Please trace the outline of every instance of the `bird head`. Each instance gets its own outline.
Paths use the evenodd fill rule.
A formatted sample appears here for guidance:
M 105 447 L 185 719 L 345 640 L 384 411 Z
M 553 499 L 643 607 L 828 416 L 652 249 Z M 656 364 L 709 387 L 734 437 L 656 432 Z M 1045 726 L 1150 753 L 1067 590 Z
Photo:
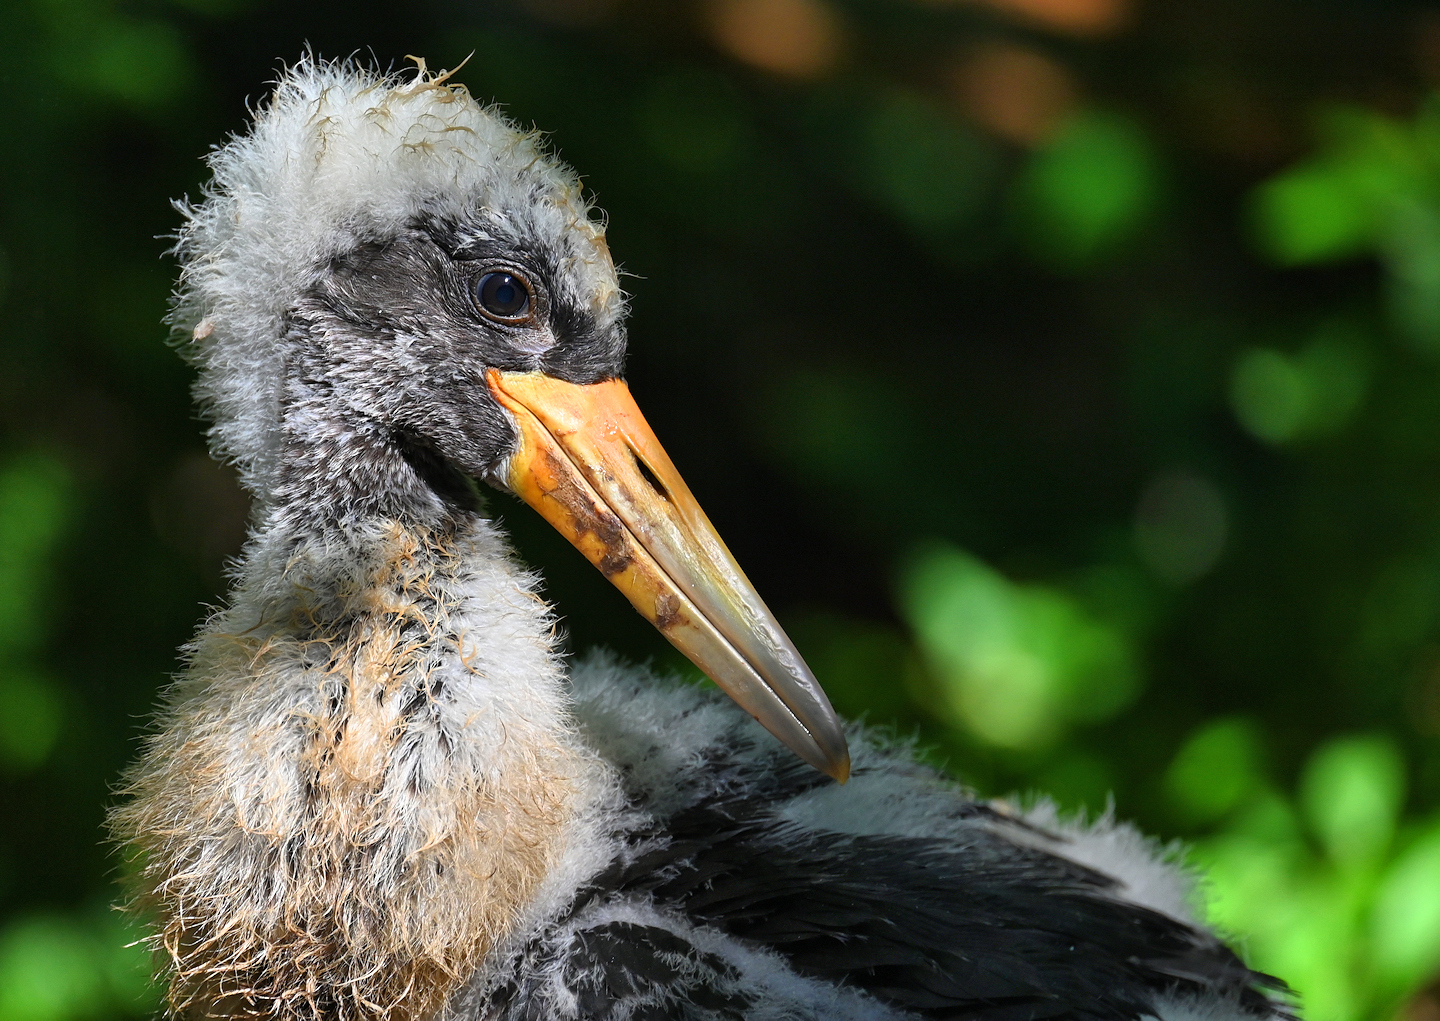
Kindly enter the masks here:
M 305 59 L 285 73 L 250 129 L 211 154 L 212 179 L 200 203 L 181 206 L 188 217 L 176 247 L 183 269 L 173 320 L 200 373 L 197 390 L 211 417 L 215 452 L 237 464 L 261 511 L 303 523 L 319 517 L 343 522 L 367 512 L 439 516 L 470 508 L 474 479 L 514 493 L 537 510 L 599 568 L 662 633 L 759 721 L 813 766 L 843 781 L 850 769 L 844 736 L 824 692 L 719 537 L 650 429 L 623 380 L 625 302 L 599 221 L 573 173 L 547 153 L 537 135 L 520 129 L 442 75 L 383 76 L 352 65 Z

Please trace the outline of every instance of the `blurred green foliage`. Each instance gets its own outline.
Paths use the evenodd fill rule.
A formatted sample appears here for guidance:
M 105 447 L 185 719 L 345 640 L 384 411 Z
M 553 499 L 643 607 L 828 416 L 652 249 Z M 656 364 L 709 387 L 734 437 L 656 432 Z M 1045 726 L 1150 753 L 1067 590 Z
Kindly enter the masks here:
M 0 763 L 18 773 L 37 767 L 49 754 L 59 734 L 63 712 L 56 684 L 35 666 L 36 650 L 43 640 L 42 621 L 51 594 L 44 591 L 49 565 L 57 546 L 71 498 L 64 465 L 53 459 L 31 454 L 0 468 L 0 620 L 6 625 L 0 632 Z
M 1135 697 L 1137 682 L 1131 647 L 1117 629 L 1093 618 L 1069 594 L 1048 585 L 1017 585 L 958 549 L 945 548 L 918 555 L 900 585 L 902 612 L 939 683 L 926 703 L 953 723 L 997 748 L 1036 748 L 1056 744 L 1069 726 L 1109 719 Z
M 1347 322 L 1323 324 L 1317 335 L 1293 356 L 1272 348 L 1258 347 L 1246 351 L 1237 359 L 1231 383 L 1231 402 L 1238 421 L 1257 438 L 1276 445 L 1341 432 L 1365 397 L 1368 383 L 1368 357 L 1365 346 L 1355 337 L 1347 336 Z
M 1062 268 L 1082 269 L 1132 238 L 1143 226 L 1160 199 L 1161 177 L 1156 157 L 1145 131 L 1132 119 L 1116 114 L 1093 110 L 1075 113 L 1033 157 L 1017 182 L 1017 207 L 1023 220 L 1021 232 L 1027 244 L 1044 260 Z
M 1361 108 L 1330 107 L 1322 111 L 1319 149 L 1313 156 L 1265 183 L 1256 193 L 1254 207 L 1258 239 L 1265 252 L 1284 265 L 1302 265 L 1362 254 L 1375 254 L 1386 268 L 1392 320 L 1398 331 L 1427 353 L 1440 356 L 1440 100 L 1426 100 L 1412 119 L 1404 120 Z
M 928 755 L 984 794 L 1043 792 L 1069 812 L 1114 812 L 1191 846 L 1206 910 L 1256 965 L 1288 979 L 1315 1021 L 1423 1021 L 1440 1012 L 1440 99 L 1440 23 L 1432 9 L 1394 0 L 1175 0 L 1057 5 L 891 0 L 827 0 L 826 45 L 788 66 L 714 27 L 733 4 L 592 0 L 283 6 L 270 0 L 15 0 L 0 7 L 7 116 L 0 120 L 0 830 L 0 1021 L 77 1021 L 151 1014 L 146 956 L 115 912 L 101 814 L 182 643 L 225 586 L 223 567 L 242 541 L 246 506 L 230 472 L 205 458 L 180 362 L 163 344 L 173 197 L 199 189 L 206 149 L 239 127 L 276 67 L 304 46 L 399 67 L 409 52 L 446 67 L 475 52 L 461 79 L 553 135 L 611 215 L 611 246 L 633 275 L 631 383 L 666 446 L 843 711 L 918 736 Z M 510 500 L 493 499 L 524 556 L 543 568 L 575 648 L 598 644 L 672 664 L 668 649 L 562 541 Z
M 1208 870 L 1213 919 L 1234 931 L 1247 933 L 1250 953 L 1284 974 L 1305 994 L 1308 1012 L 1321 1017 L 1391 1016 L 1440 966 L 1440 816 L 1402 822 L 1400 812 L 1406 796 L 1404 760 L 1390 738 L 1368 735 L 1339 738 L 1320 747 L 1310 756 L 1301 775 L 1298 804 L 1288 801 L 1261 770 L 1226 778 L 1223 822 L 1197 846 L 1193 859 Z M 1177 761 L 1170 778 L 1177 784 L 1209 748 L 1246 732 L 1244 722 L 1230 721 L 1196 735 Z

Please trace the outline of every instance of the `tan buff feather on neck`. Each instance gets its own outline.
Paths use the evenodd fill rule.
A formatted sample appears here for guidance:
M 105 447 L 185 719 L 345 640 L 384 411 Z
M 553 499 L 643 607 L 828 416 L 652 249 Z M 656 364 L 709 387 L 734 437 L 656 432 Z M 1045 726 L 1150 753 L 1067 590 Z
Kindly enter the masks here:
M 178 1013 L 225 1010 L 292 1021 L 420 1018 L 436 1010 L 512 927 L 558 858 L 590 764 L 572 740 L 559 691 L 551 651 L 536 642 L 546 617 L 525 576 L 495 557 L 489 534 L 439 534 L 390 523 L 334 588 L 311 588 L 354 551 L 309 542 L 290 559 L 281 593 L 241 589 L 236 607 L 216 618 L 192 648 L 189 672 L 175 687 L 172 707 L 127 783 L 128 800 L 111 819 L 137 864 L 137 903 L 158 917 L 155 946 L 170 958 L 169 1004 Z M 477 612 L 473 572 L 498 568 L 508 576 L 483 615 Z M 509 619 L 507 634 L 472 631 L 474 621 Z M 515 673 L 532 668 L 531 685 Z

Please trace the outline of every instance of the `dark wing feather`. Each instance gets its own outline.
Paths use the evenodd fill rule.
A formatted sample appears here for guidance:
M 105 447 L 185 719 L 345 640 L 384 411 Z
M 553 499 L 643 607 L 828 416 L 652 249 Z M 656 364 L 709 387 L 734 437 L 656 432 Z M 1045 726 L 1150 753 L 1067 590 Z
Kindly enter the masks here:
M 1275 1012 L 1268 992 L 1284 992 L 1282 983 L 1250 970 L 1214 936 L 1119 897 L 1115 879 L 1000 834 L 1001 827 L 975 826 L 966 841 L 824 833 L 775 821 L 774 805 L 815 782 L 803 773 L 770 760 L 761 770 L 737 766 L 733 782 L 633 838 L 629 854 L 595 882 L 594 893 L 643 893 L 703 924 L 780 952 L 800 974 L 862 988 L 885 1002 L 935 1019 L 1130 1021 L 1152 1012 L 1157 994 L 1223 998 L 1260 1017 Z M 985 805 L 957 799 L 956 813 L 1001 818 Z
M 732 966 L 714 954 L 704 952 L 673 931 L 654 926 L 622 921 L 612 921 L 575 929 L 554 943 L 536 943 L 518 973 L 524 977 L 498 991 L 492 1002 L 495 1015 L 510 1021 L 550 1021 L 558 1017 L 578 1017 L 593 1021 L 743 1021 L 753 1002 L 740 987 L 740 976 Z M 544 979 L 558 968 L 561 987 L 574 997 L 574 1004 L 553 1001 L 554 987 Z

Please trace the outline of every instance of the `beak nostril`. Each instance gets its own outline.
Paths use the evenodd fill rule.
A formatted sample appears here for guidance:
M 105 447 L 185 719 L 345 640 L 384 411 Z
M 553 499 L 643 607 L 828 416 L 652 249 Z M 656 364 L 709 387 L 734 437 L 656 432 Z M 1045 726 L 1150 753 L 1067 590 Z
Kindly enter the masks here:
M 631 446 L 630 451 L 638 471 L 653 490 L 664 500 L 671 503 L 671 498 L 668 490 L 654 471 L 637 451 Z

